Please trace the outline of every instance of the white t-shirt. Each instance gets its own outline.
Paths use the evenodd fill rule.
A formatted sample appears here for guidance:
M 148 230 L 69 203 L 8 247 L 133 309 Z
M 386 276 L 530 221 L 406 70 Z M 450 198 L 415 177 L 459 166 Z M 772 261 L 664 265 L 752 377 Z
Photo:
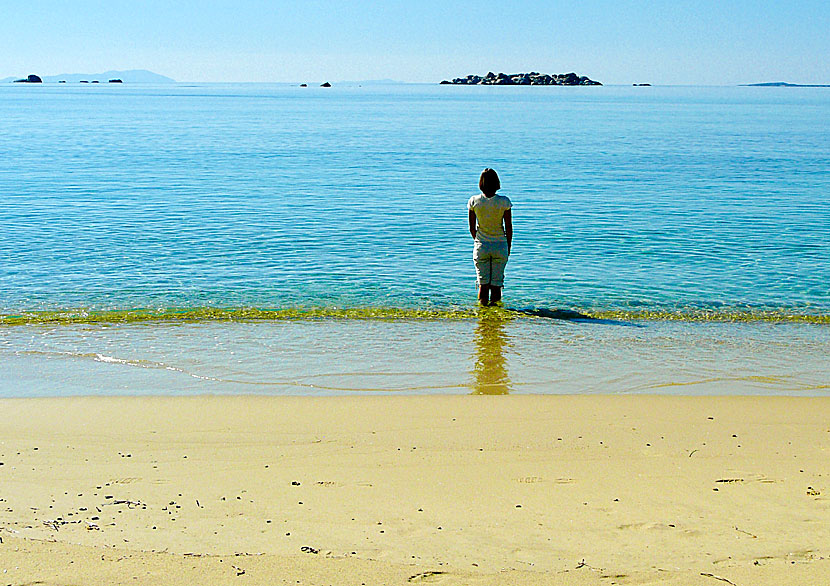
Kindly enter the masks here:
M 512 208 L 512 203 L 508 197 L 497 194 L 489 198 L 480 193 L 471 197 L 468 203 L 468 210 L 474 211 L 477 219 L 477 228 L 476 239 L 483 242 L 507 241 L 503 225 L 504 212 Z

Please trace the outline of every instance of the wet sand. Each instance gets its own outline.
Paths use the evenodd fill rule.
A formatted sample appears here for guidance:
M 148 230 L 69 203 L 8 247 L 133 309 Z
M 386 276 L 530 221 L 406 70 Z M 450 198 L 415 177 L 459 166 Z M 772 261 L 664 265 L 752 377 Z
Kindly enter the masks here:
M 810 585 L 830 582 L 830 398 L 743 397 L 581 396 L 287 397 L 140 397 L 0 400 L 0 584 L 335 584 L 559 584 Z

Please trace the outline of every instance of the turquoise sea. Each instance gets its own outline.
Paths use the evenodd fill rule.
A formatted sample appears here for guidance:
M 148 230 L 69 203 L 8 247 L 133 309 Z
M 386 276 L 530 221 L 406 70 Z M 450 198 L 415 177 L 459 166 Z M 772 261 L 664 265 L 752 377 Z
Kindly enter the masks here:
M 333 88 L 256 84 L 90 85 L 0 85 L 0 396 L 127 393 L 612 392 L 828 394 L 830 378 L 830 89 L 820 88 L 698 87 L 521 87 L 335 84 Z M 486 166 L 495 167 L 514 206 L 515 242 L 507 273 L 504 309 L 478 310 L 465 206 Z

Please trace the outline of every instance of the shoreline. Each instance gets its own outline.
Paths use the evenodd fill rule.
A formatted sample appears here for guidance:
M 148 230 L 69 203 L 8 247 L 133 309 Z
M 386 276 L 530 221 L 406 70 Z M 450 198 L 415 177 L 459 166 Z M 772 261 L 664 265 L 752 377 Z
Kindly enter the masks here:
M 830 512 L 830 397 L 605 395 L 419 396 L 281 397 L 247 396 L 26 398 L 0 400 L 0 569 L 11 584 L 54 579 L 64 584 L 231 582 L 243 577 L 250 583 L 355 584 L 434 582 L 445 584 L 715 584 L 717 576 L 738 584 L 813 584 L 830 573 Z

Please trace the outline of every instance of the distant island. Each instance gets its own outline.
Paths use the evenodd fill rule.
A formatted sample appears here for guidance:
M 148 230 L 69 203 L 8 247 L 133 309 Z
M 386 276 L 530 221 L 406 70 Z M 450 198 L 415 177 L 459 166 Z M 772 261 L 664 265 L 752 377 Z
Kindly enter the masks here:
M 45 83 L 77 83 L 81 82 L 96 83 L 176 83 L 174 79 L 146 70 L 132 70 L 120 71 L 112 70 L 101 73 L 77 73 L 46 76 L 30 75 L 24 78 L 17 76 L 0 79 L 0 83 L 14 82 L 23 83 L 40 83 L 32 78 L 34 78 Z
M 579 85 L 592 86 L 601 86 L 600 82 L 592 80 L 584 76 L 578 76 L 574 73 L 560 74 L 541 74 L 537 72 L 510 74 L 488 72 L 485 76 L 472 75 L 462 78 L 456 78 L 450 81 L 446 80 L 439 82 L 443 85 L 449 84 L 462 85 L 548 85 L 571 86 Z
M 785 82 L 765 82 L 767 83 L 740 84 L 745 87 L 830 87 L 830 84 L 797 84 Z

